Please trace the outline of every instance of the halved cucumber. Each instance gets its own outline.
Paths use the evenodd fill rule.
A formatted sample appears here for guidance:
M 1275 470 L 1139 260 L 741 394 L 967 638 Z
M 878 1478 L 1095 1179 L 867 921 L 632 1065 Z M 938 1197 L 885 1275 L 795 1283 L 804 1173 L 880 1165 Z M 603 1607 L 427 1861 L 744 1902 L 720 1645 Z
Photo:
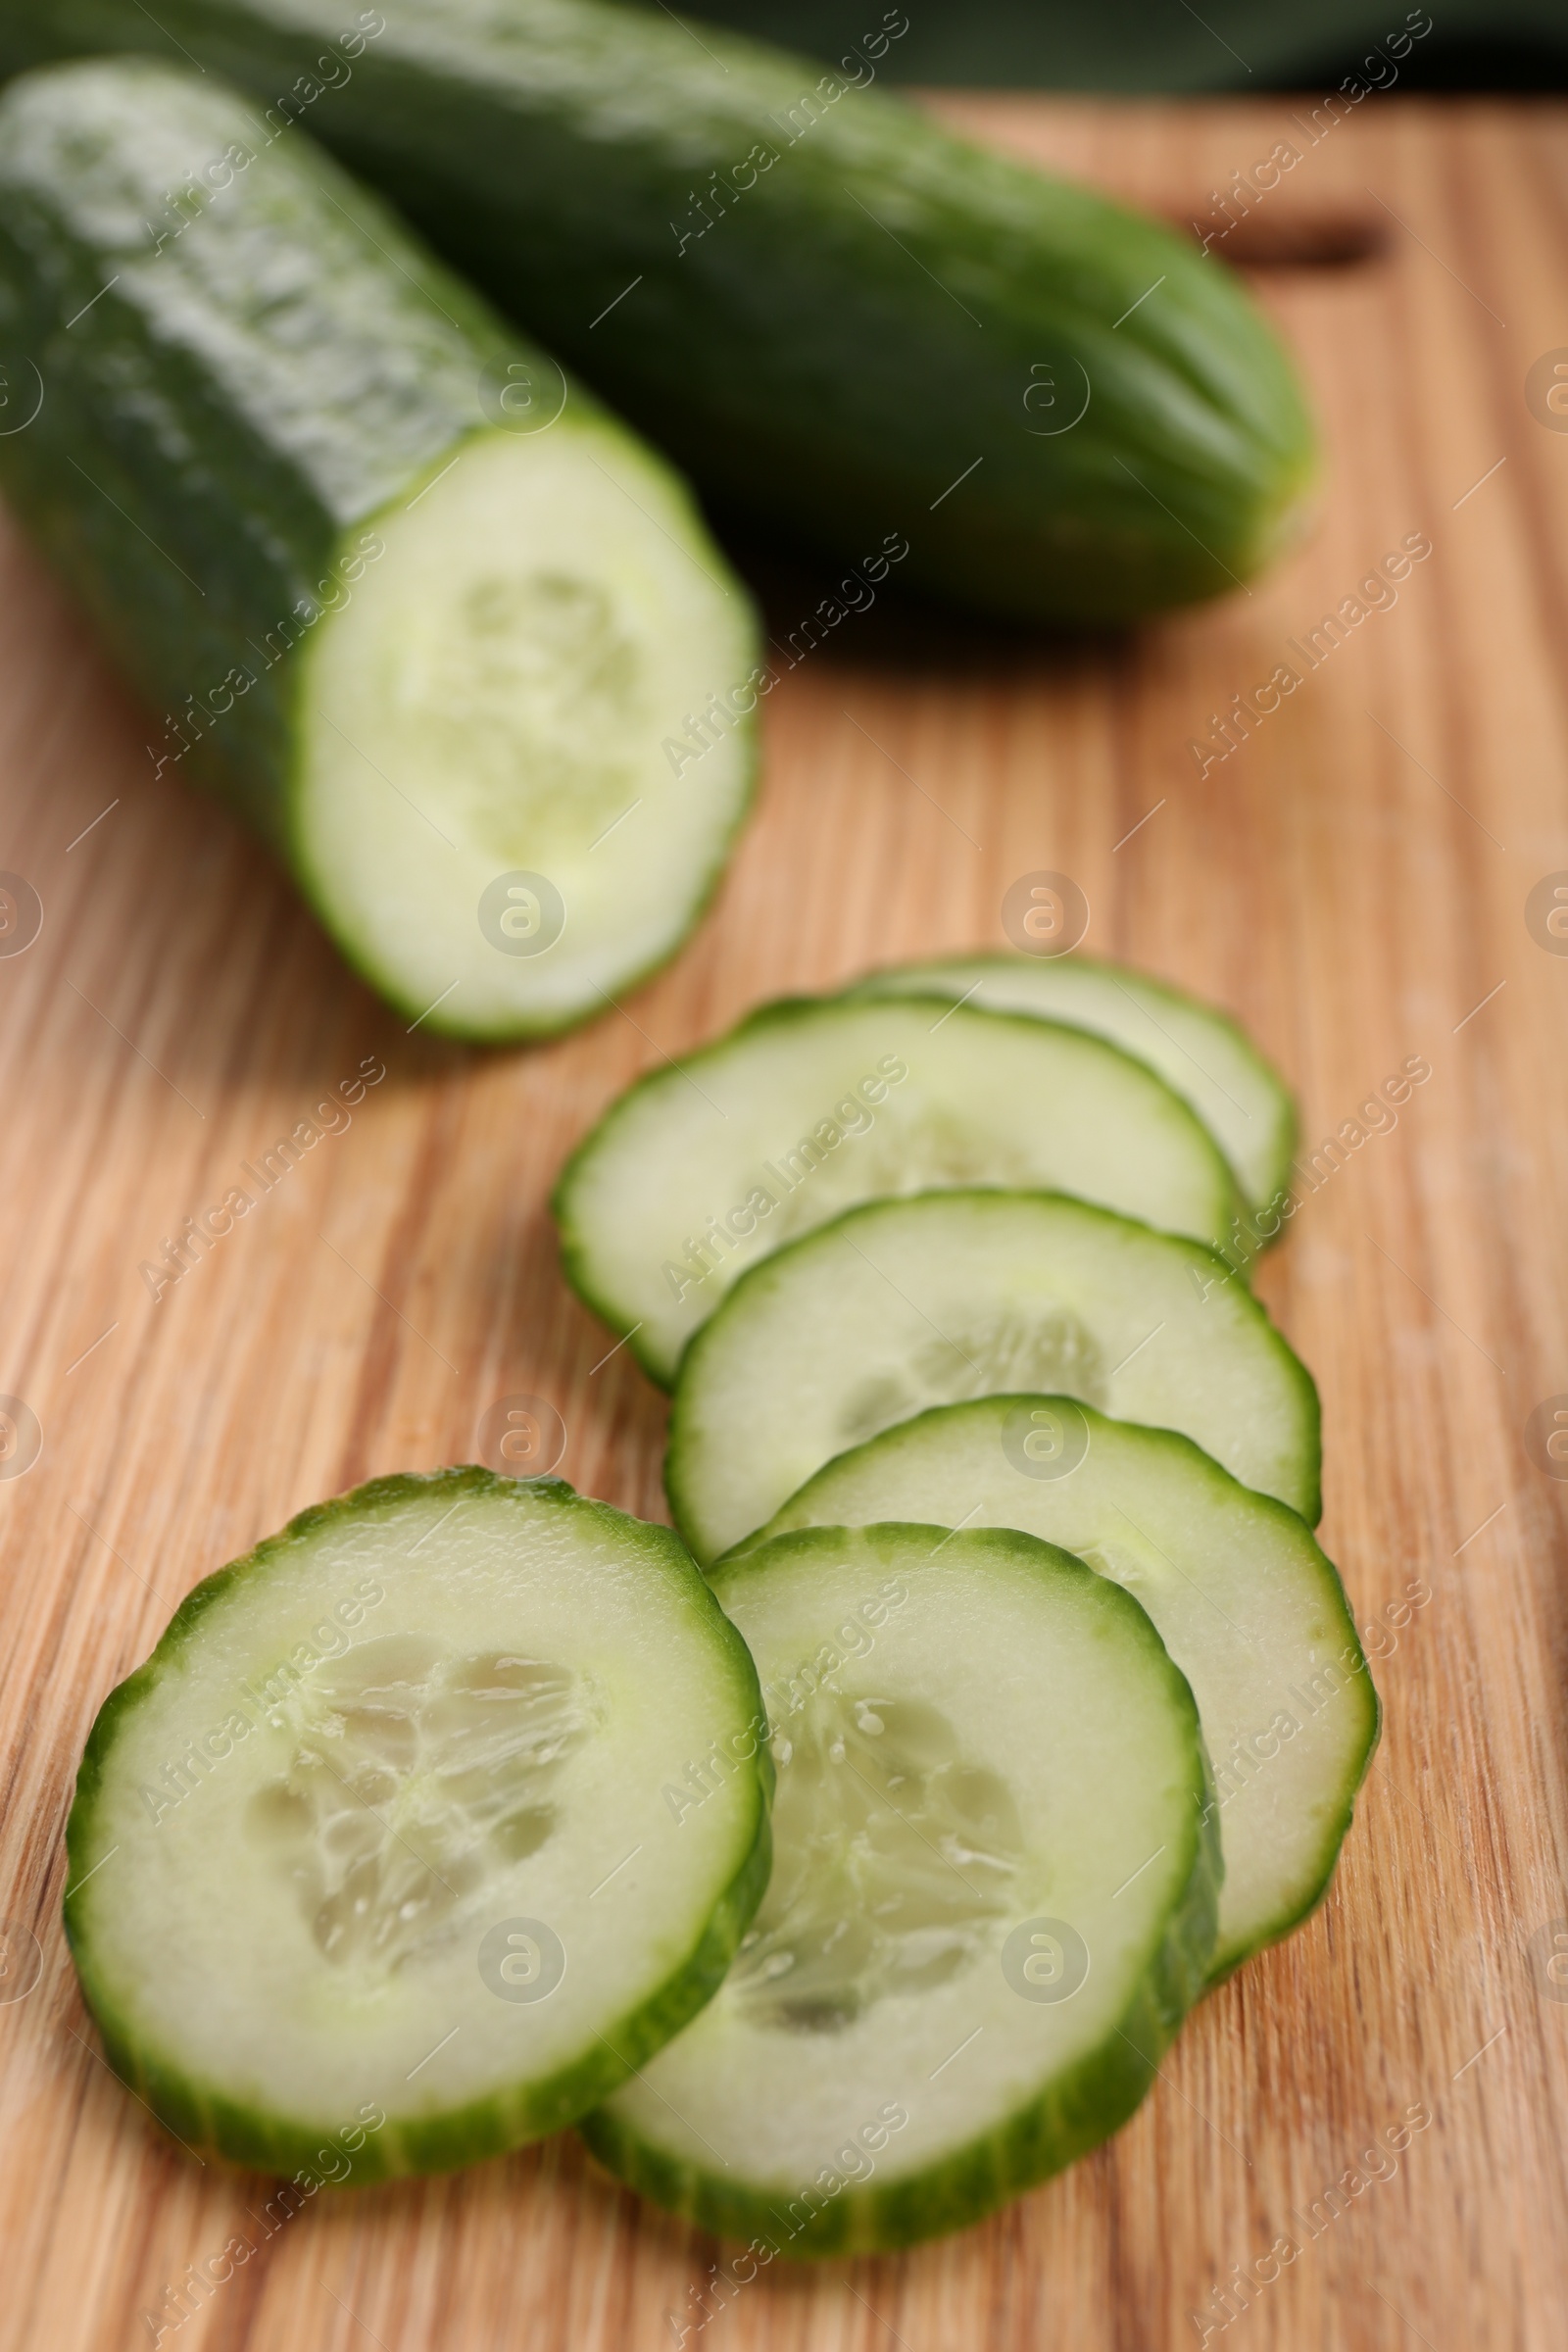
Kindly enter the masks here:
M 699 1560 L 710 1560 L 759 1528 L 826 1461 L 929 1405 L 981 1396 L 1041 1391 L 1076 1396 L 1113 1417 L 1184 1431 L 1246 1485 L 1277 1495 L 1314 1524 L 1319 1513 L 1319 1412 L 1313 1381 L 1251 1295 L 1203 1247 L 1057 1195 L 956 1190 L 865 1204 L 749 1271 L 686 1351 L 675 1396 L 664 1477 L 676 1522 Z
M 647 2059 L 713 1991 L 767 1881 L 769 1758 L 759 1750 L 760 1693 L 750 1656 L 671 1534 L 577 1496 L 560 1481 L 514 1483 L 473 1468 L 377 1481 L 312 1511 L 190 1593 L 150 1659 L 105 1701 L 86 1748 L 69 1828 L 67 1933 L 114 2068 L 185 2143 L 261 2168 L 361 2180 L 463 2164 L 565 2125 Z M 677 1821 L 658 1790 L 708 1759 L 705 1800 Z
M 28 429 L 0 435 L 4 493 L 95 619 L 118 665 L 154 713 L 147 752 L 152 767 L 221 789 L 282 857 L 344 954 L 412 1023 L 482 1040 L 548 1032 L 585 1017 L 675 949 L 704 906 L 749 800 L 755 757 L 745 685 L 755 658 L 753 611 L 676 474 L 538 349 L 522 341 L 308 138 L 208 75 L 122 58 L 25 76 L 0 101 L 0 360 L 42 397 Z M 668 746 L 694 728 L 703 749 L 678 761 Z
M 1378 1733 L 1379 1705 L 1338 1574 L 1300 1519 L 1281 1502 L 1241 1486 L 1185 1436 L 1112 1420 L 1068 1397 L 999 1396 L 925 1411 L 823 1467 L 733 1559 L 786 1531 L 810 1526 L 861 1526 L 902 1516 L 948 1525 L 1015 1527 L 1075 1553 L 1139 1598 L 1194 1691 L 1214 1775 L 1225 1867 L 1212 1981 L 1295 1927 L 1325 1891 Z
M 1287 1185 L 1298 1132 L 1294 1101 L 1278 1074 L 1230 1016 L 1137 970 L 1076 955 L 1048 957 L 974 956 L 908 964 L 874 972 L 856 985 L 854 995 L 946 994 L 985 1009 L 1035 1014 L 1094 1031 L 1149 1063 L 1202 1118 L 1228 1157 L 1250 1208 L 1266 1212 Z
M 956 1007 L 938 997 L 904 1001 L 790 1000 L 761 1007 L 715 1044 L 646 1076 L 615 1102 L 567 1163 L 554 1197 L 568 1279 L 630 1344 L 654 1378 L 670 1380 L 688 1335 L 707 1320 L 743 1268 L 859 1200 L 945 1185 L 1054 1186 L 1204 1241 L 1225 1241 L 1238 1203 L 1228 1165 L 1199 1117 L 1144 1065 L 1105 1042 L 1071 1027 Z
M 787 1534 L 714 1572 L 714 1588 L 759 1661 L 778 1770 L 773 1879 L 721 1991 L 693 2024 L 581 2129 L 598 2157 L 654 2199 L 706 2228 L 800 2257 L 895 2247 L 973 2221 L 1096 2144 L 1131 2113 L 1204 1977 L 1213 1935 L 1218 1857 L 1193 1694 L 1138 1603 L 1062 1551 L 1021 1534 L 887 1525 Z

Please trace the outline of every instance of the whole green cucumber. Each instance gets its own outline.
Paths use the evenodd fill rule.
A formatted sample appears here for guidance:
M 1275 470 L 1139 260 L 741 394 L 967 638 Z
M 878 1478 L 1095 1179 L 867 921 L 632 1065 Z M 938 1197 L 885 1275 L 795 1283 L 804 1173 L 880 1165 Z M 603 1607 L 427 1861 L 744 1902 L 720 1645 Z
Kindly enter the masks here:
M 0 488 L 91 612 L 122 670 L 159 717 L 147 747 L 154 771 L 195 776 L 227 792 L 282 857 L 350 960 L 414 1023 L 480 1039 L 539 1034 L 581 1018 L 674 949 L 697 916 L 746 806 L 752 775 L 751 721 L 731 713 L 682 778 L 662 748 L 690 713 L 742 681 L 755 655 L 750 611 L 670 468 L 501 320 L 295 125 L 281 132 L 215 75 L 136 58 L 44 69 L 0 97 Z
M 908 539 L 905 577 L 1004 615 L 1111 623 L 1228 590 L 1299 531 L 1313 469 L 1313 433 L 1294 367 L 1239 279 L 1167 230 L 1096 195 L 953 137 L 913 108 L 871 86 L 906 20 L 866 0 L 867 36 L 831 71 L 708 26 L 601 0 L 386 0 L 356 15 L 349 0 L 161 0 L 156 15 L 128 0 L 0 0 L 0 64 L 105 47 L 178 49 L 244 81 L 281 122 L 292 114 L 408 211 L 439 247 L 668 449 L 714 498 L 852 561 L 891 530 Z

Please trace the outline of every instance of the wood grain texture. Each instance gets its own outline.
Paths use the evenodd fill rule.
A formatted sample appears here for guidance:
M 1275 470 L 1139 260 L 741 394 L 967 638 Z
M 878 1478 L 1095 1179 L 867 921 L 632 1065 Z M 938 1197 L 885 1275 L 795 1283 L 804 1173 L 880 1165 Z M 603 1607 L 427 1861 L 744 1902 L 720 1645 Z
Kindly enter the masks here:
M 1568 143 L 1560 110 L 1372 100 L 1315 143 L 1286 102 L 1175 109 L 965 99 L 951 117 L 1187 218 L 1285 138 L 1301 156 L 1247 232 L 1280 254 L 1348 220 L 1374 259 L 1259 276 L 1316 387 L 1331 459 L 1313 538 L 1253 592 L 1111 645 L 1053 646 L 881 609 L 847 623 L 771 697 L 761 806 L 713 913 L 672 970 L 589 1030 L 539 1051 L 486 1056 L 408 1034 L 353 982 L 255 847 L 213 807 L 148 775 L 143 727 L 28 550 L 0 532 L 0 862 L 41 895 L 42 935 L 0 968 L 0 1384 L 42 1423 L 42 1457 L 0 1488 L 6 1965 L 42 1957 L 35 1988 L 0 2007 L 0 2337 L 50 2352 L 148 2343 L 167 2290 L 236 2235 L 260 2241 L 265 2183 L 199 2167 L 166 2139 L 97 2056 L 59 1931 L 64 1818 L 86 1727 L 192 1583 L 313 1500 L 368 1474 L 468 1457 L 482 1410 L 510 1391 L 548 1396 L 566 1421 L 565 1474 L 586 1491 L 659 1517 L 662 1403 L 562 1285 L 544 1203 L 562 1155 L 625 1081 L 776 992 L 832 984 L 873 960 L 1001 942 L 1000 899 L 1020 872 L 1065 869 L 1090 896 L 1092 950 L 1133 959 L 1239 1011 L 1298 1088 L 1308 1142 L 1336 1131 L 1406 1055 L 1429 1059 L 1433 1077 L 1307 1200 L 1261 1287 L 1324 1390 L 1328 1542 L 1377 1649 L 1387 1731 L 1330 1900 L 1298 1937 L 1250 1966 L 1193 2018 L 1147 2105 L 1113 2144 L 985 2227 L 914 2254 L 699 2294 L 720 2250 L 638 2207 L 564 2140 L 460 2177 L 309 2204 L 162 2339 L 208 2352 L 654 2351 L 677 2340 L 729 2352 L 1138 2352 L 1219 2339 L 1215 2289 L 1286 2235 L 1301 2249 L 1222 2329 L 1252 2352 L 1556 2346 L 1568 2321 L 1568 2005 L 1546 1975 L 1542 1933 L 1568 1916 L 1566 1487 L 1526 1453 L 1526 1416 L 1568 1385 L 1568 965 L 1526 929 L 1527 893 L 1568 861 L 1568 440 L 1526 407 L 1526 371 L 1568 337 Z M 137 1267 L 368 1055 L 388 1077 L 156 1306 Z M 1232 756 L 1200 776 L 1190 745 L 1410 532 L 1434 551 Z M 1432 2121 L 1370 2179 L 1361 2154 L 1416 2102 Z M 770 591 L 780 636 L 823 590 L 805 572 Z M 1380 1616 L 1416 1578 L 1432 1595 L 1398 1627 Z

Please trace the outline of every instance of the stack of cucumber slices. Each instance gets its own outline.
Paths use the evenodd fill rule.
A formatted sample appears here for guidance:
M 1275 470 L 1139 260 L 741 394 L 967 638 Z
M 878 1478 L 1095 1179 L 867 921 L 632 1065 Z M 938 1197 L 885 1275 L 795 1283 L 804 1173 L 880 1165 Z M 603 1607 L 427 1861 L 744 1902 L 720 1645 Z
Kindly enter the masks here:
M 109 1699 L 90 1740 L 72 1821 L 68 1926 L 86 1992 L 119 2071 L 188 2144 L 314 2180 L 365 2180 L 466 2162 L 575 2121 L 600 2160 L 662 2205 L 770 2259 L 895 2248 L 975 2220 L 1098 2143 L 1134 2110 L 1193 2002 L 1307 1914 L 1324 1893 L 1378 1730 L 1378 1703 L 1336 1570 L 1317 1544 L 1320 1430 L 1313 1383 L 1246 1285 L 1250 1256 L 1286 1188 L 1295 1120 L 1273 1071 L 1221 1016 L 1134 973 L 1073 961 L 981 959 L 885 972 L 839 996 L 766 1006 L 718 1043 L 643 1080 L 608 1111 L 564 1172 L 556 1201 L 571 1279 L 674 1396 L 666 1479 L 679 1541 L 548 1481 L 509 1482 L 472 1469 L 379 1482 L 307 1515 L 190 1596 L 148 1664 Z

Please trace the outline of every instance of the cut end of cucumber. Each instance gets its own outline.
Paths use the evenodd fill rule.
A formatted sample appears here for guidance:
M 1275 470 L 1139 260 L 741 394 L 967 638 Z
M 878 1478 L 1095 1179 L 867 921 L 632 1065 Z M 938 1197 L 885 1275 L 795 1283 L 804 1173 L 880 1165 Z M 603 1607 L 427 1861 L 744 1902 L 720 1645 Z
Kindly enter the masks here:
M 757 1749 L 761 1701 L 750 1656 L 673 1538 L 550 1482 L 514 1482 L 467 1470 L 379 1481 L 314 1511 L 192 1592 L 148 1662 L 106 1701 L 88 1745 L 70 1827 L 68 1929 L 85 1992 L 115 2068 L 184 2143 L 268 2169 L 354 2181 L 469 2162 L 571 2122 L 682 2026 L 719 1982 L 767 1879 L 769 1760 Z M 696 1767 L 703 1796 L 668 1803 Z
M 318 906 L 342 947 L 374 985 L 427 1028 L 484 1040 L 548 1033 L 603 1009 L 607 998 L 671 955 L 699 914 L 746 808 L 754 772 L 753 721 L 732 704 L 753 662 L 751 606 L 673 479 L 608 419 L 574 414 L 569 403 L 547 430 L 475 433 L 435 476 L 348 541 L 362 569 L 342 604 L 318 623 L 303 687 L 305 735 L 293 818 L 296 847 Z

